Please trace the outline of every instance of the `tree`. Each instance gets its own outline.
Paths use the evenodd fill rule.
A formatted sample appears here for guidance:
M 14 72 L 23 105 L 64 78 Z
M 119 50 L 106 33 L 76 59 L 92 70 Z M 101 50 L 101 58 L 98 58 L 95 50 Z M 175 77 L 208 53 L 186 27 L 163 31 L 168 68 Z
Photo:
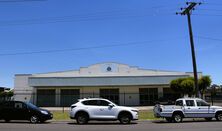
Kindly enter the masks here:
M 212 81 L 211 80 L 210 76 L 204 76 L 200 78 L 198 82 L 199 90 L 201 94 L 201 98 L 203 98 L 203 94 L 204 94 L 208 86 L 209 88 L 210 86 Z
M 195 90 L 194 85 L 194 80 L 189 78 L 188 78 L 184 80 L 180 83 L 180 85 L 182 89 L 183 95 L 186 94 L 190 95 L 189 96 L 189 97 L 193 95 Z
M 14 92 L 13 91 L 10 91 L 6 92 L 0 92 L 0 101 L 3 101 L 10 100 L 14 94 Z
M 190 96 L 194 93 L 194 78 L 190 77 L 186 78 L 179 78 L 171 81 L 170 84 L 170 88 L 174 91 L 183 95 L 183 97 L 186 93 L 187 94 Z

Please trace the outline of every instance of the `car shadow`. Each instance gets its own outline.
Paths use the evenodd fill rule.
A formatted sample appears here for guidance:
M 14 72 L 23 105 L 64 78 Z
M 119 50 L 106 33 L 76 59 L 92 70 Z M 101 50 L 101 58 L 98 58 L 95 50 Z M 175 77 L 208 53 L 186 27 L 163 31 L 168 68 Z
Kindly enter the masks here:
M 139 123 L 135 122 L 131 122 L 130 124 L 122 124 L 118 122 L 119 123 L 115 122 L 110 123 L 112 122 L 89 122 L 91 123 L 83 124 L 84 125 L 134 125 Z M 66 124 L 71 125 L 81 125 L 76 123 L 76 122 L 70 122 Z
M 19 121 L 13 120 L 9 122 L 5 122 L 4 120 L 0 120 L 0 123 L 15 124 L 33 124 L 28 121 Z M 50 124 L 52 122 L 45 122 L 43 123 L 35 123 L 38 124 Z
M 190 119 L 188 120 L 183 120 L 183 122 L 177 123 L 176 124 L 185 123 L 194 123 L 192 122 L 198 123 L 202 123 L 215 122 L 219 122 L 215 120 L 208 121 L 200 119 Z M 175 124 L 174 122 L 168 122 L 165 120 L 153 120 L 152 123 L 161 124 Z

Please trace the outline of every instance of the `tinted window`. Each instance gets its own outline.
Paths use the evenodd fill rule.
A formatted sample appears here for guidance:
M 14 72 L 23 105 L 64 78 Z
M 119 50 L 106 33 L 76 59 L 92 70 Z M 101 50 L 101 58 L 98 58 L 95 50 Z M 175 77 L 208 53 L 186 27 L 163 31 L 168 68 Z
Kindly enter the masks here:
M 6 102 L 5 104 L 4 102 L 4 107 L 7 108 L 14 108 L 14 102 Z
M 90 100 L 86 101 L 81 102 L 85 105 L 98 105 L 97 100 Z
M 183 106 L 183 101 L 182 100 L 178 100 L 177 102 L 176 100 L 176 105 L 179 106 Z
M 209 104 L 207 102 L 199 100 L 195 101 L 197 102 L 197 106 L 208 106 Z
M 98 101 L 100 106 L 109 106 L 110 103 L 108 101 L 102 100 L 100 100 Z
M 29 106 L 28 107 L 36 109 L 39 108 L 31 103 L 25 103 Z
M 189 106 L 195 106 L 194 101 L 195 100 L 186 100 L 186 105 Z
M 15 102 L 14 107 L 14 108 L 18 108 L 21 109 L 26 107 L 24 103 L 19 102 Z

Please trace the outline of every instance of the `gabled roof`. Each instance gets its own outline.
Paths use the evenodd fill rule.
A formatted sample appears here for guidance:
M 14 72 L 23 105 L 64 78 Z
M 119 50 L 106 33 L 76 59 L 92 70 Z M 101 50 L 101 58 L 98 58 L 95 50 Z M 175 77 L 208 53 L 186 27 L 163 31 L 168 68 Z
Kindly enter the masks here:
M 171 76 L 175 75 L 178 76 L 182 75 L 182 76 L 186 75 L 190 75 L 191 73 L 182 72 L 174 71 L 159 70 L 151 69 L 143 69 L 135 66 L 131 66 L 124 64 L 113 62 L 106 62 L 104 63 L 99 63 L 91 65 L 87 67 L 82 67 L 78 70 L 71 70 L 65 71 L 53 72 L 43 73 L 31 74 L 31 77 L 96 77 L 123 76 L 166 76 L 170 75 Z

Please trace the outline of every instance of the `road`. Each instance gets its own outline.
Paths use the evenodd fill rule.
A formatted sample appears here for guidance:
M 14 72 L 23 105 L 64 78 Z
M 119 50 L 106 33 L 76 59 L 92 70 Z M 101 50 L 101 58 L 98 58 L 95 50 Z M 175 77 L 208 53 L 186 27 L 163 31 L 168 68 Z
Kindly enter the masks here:
M 199 121 L 194 121 L 196 122 L 190 121 L 186 121 L 182 123 L 167 123 L 163 121 L 139 121 L 135 123 L 128 125 L 122 125 L 117 122 L 90 122 L 89 124 L 85 125 L 78 125 L 73 122 L 69 121 L 65 122 L 50 122 L 42 124 L 31 124 L 27 122 L 14 122 L 8 123 L 0 122 L 0 130 L 3 131 L 55 131 L 161 131 L 159 130 L 166 131 L 221 131 L 222 129 L 222 122 L 212 121 L 213 122 Z

